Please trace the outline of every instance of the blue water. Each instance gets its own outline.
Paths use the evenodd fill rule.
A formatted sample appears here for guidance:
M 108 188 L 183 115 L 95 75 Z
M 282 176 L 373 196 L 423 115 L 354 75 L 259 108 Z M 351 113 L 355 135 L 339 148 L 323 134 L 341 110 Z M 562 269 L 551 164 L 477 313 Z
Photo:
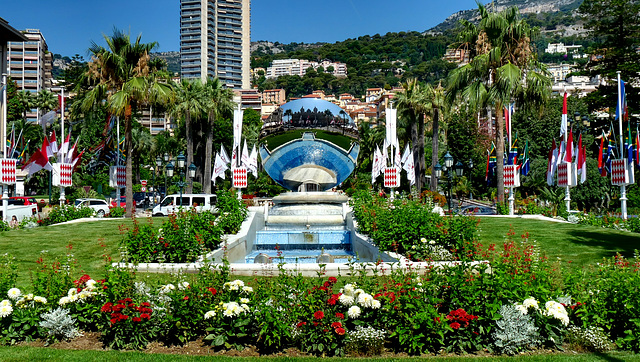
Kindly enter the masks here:
M 254 244 L 254 250 L 245 257 L 245 263 L 253 263 L 256 256 L 261 253 L 266 254 L 273 259 L 273 263 L 316 263 L 316 259 L 323 251 L 333 256 L 336 263 L 347 263 L 351 261 L 356 261 L 356 255 L 352 252 L 350 240 L 351 232 L 343 228 L 340 230 L 325 229 L 321 230 L 294 230 L 290 229 L 286 230 L 264 230 L 257 232 Z

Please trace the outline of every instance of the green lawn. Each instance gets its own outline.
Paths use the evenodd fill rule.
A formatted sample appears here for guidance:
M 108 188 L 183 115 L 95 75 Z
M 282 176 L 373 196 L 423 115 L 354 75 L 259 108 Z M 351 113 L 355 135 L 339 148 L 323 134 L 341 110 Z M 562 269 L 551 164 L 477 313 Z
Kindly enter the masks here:
M 0 232 L 0 252 L 8 253 L 16 258 L 19 270 L 18 286 L 27 286 L 30 282 L 30 270 L 36 266 L 35 262 L 41 255 L 41 251 L 47 251 L 47 258 L 64 260 L 69 250 L 78 261 L 77 274 L 84 272 L 95 278 L 103 278 L 105 262 L 102 255 L 111 255 L 114 261 L 120 260 L 118 245 L 123 237 L 124 228 L 132 226 L 132 219 L 105 219 L 89 222 L 43 227 L 31 229 Z M 515 233 L 514 240 L 521 240 L 521 234 L 529 233 L 529 242 L 536 241 L 542 252 L 553 259 L 558 257 L 576 267 L 592 264 L 619 252 L 628 257 L 633 256 L 634 249 L 640 249 L 640 234 L 630 233 L 595 227 L 515 218 L 507 218 L 481 217 L 479 225 L 479 240 L 486 245 L 491 243 L 500 244 L 504 241 L 508 232 L 512 229 Z M 140 223 L 151 222 L 159 228 L 165 218 L 139 219 Z
M 115 260 L 120 260 L 118 245 L 127 229 L 132 223 L 132 219 L 97 219 L 96 221 L 41 227 L 30 229 L 0 232 L 0 251 L 14 256 L 18 264 L 19 272 L 18 286 L 24 286 L 29 284 L 29 271 L 35 267 L 36 260 L 46 251 L 44 257 L 50 260 L 57 258 L 61 261 L 65 260 L 68 252 L 72 253 L 78 264 L 78 273 L 85 272 L 97 279 L 103 276 L 105 263 L 103 255 L 110 255 Z M 151 222 L 159 227 L 166 218 L 155 218 L 151 219 L 138 219 L 140 223 Z
M 635 249 L 640 249 L 640 234 L 613 230 L 591 226 L 514 218 L 480 217 L 479 231 L 479 239 L 484 244 L 494 243 L 498 244 L 505 240 L 507 233 L 512 229 L 515 233 L 514 240 L 522 240 L 522 234 L 529 233 L 529 242 L 536 241 L 541 251 L 551 258 L 559 258 L 572 264 L 577 267 L 600 261 L 605 257 L 611 257 L 618 252 L 627 257 L 632 257 Z
M 210 356 L 194 356 L 175 354 L 156 354 L 137 352 L 133 352 L 82 350 L 67 350 L 51 348 L 15 346 L 11 347 L 1 346 L 0 350 L 1 360 L 6 361 L 25 361 L 30 360 L 63 361 L 67 362 L 74 361 L 82 362 L 94 360 L 105 361 L 191 361 L 201 360 L 230 362 L 245 361 L 261 361 L 265 359 L 272 361 L 317 361 L 318 357 L 289 357 L 283 356 L 249 357 L 232 357 L 216 355 Z M 367 361 L 376 362 L 399 361 L 414 361 L 418 359 L 432 359 L 440 361 L 480 360 L 485 361 L 532 361 L 536 362 L 551 361 L 570 361 L 574 362 L 589 361 L 638 361 L 638 356 L 627 352 L 610 352 L 599 354 L 563 354 L 559 353 L 505 357 L 463 355 L 451 357 L 447 356 L 405 357 L 401 356 L 387 357 L 366 357 Z M 363 358 L 345 358 L 336 357 L 321 359 L 344 362 L 354 362 L 363 361 Z

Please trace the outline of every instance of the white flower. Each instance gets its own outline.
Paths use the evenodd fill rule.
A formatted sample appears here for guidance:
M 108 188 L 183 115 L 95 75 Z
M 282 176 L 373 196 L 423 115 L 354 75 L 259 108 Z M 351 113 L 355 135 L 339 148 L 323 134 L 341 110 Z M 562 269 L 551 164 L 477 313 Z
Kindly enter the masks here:
M 523 305 L 519 305 L 517 304 L 516 303 L 515 308 L 519 311 L 524 315 L 527 315 L 528 313 L 528 308 Z
M 422 243 L 426 243 L 427 241 L 425 237 L 422 237 L 421 240 Z
M 241 298 L 240 301 L 241 303 L 246 304 L 250 302 L 248 298 Z
M 247 312 L 249 311 L 249 307 L 248 305 L 243 303 L 243 304 L 240 305 L 240 306 L 243 310 Z
M 356 287 L 355 283 L 353 284 L 347 284 L 342 288 L 340 292 L 346 295 L 351 296 L 352 296 Z
M 13 300 L 17 300 L 22 294 L 19 288 L 10 288 L 8 292 L 8 297 Z
M 346 306 L 350 306 L 353 305 L 354 301 L 354 297 L 350 295 L 344 294 L 342 294 L 338 299 L 341 304 Z
M 12 306 L 11 302 L 10 301 L 5 299 L 0 302 L 0 307 L 5 306 Z
M 354 296 L 357 297 L 362 293 L 365 293 L 363 289 L 357 288 L 359 289 L 356 289 L 353 293 Z
M 0 306 L 0 318 L 3 318 L 8 316 L 12 313 L 13 309 L 11 306 L 5 305 L 4 306 Z
M 207 312 L 206 312 L 204 316 L 205 321 L 206 320 L 212 318 L 216 315 L 215 311 L 211 310 Z
M 39 296 L 35 296 L 33 299 L 34 301 L 39 303 L 46 304 L 47 302 L 46 298 Z
M 67 304 L 72 302 L 71 298 L 66 296 L 64 297 L 62 297 L 59 301 L 59 305 L 62 306 L 66 305 Z
M 77 295 L 77 290 L 76 288 L 73 288 L 69 289 L 67 296 L 71 298 L 76 295 Z
M 94 290 L 95 288 L 96 281 L 92 279 L 89 279 L 89 280 L 85 282 L 86 288 L 88 290 Z
M 552 317 L 559 320 L 566 326 L 569 324 L 569 320 L 567 312 L 563 305 L 554 301 L 548 301 L 545 305 L 545 310 L 544 315 Z
M 528 309 L 528 308 L 533 307 L 537 310 L 539 310 L 539 304 L 537 300 L 535 298 L 531 297 L 526 299 L 523 302 L 523 306 Z
M 180 290 L 184 290 L 189 288 L 190 284 L 187 282 L 183 282 L 178 284 L 178 289 Z
M 358 294 L 357 300 L 358 304 L 362 306 L 367 308 L 371 308 L 372 304 L 373 298 L 370 294 L 362 292 Z
M 355 319 L 359 317 L 361 313 L 361 309 L 357 306 L 352 306 L 348 309 L 347 313 L 348 317 L 352 319 Z
M 374 309 L 379 309 L 381 306 L 381 302 L 378 300 L 374 299 L 372 302 L 371 308 Z
M 243 286 L 242 289 L 243 292 L 246 293 L 251 293 L 253 292 L 253 288 L 248 286 Z
M 433 240 L 431 240 L 430 239 L 429 244 L 433 245 L 437 243 Z
M 162 294 L 166 294 L 172 291 L 173 290 L 175 290 L 175 286 L 172 284 L 168 284 L 160 288 L 160 293 Z

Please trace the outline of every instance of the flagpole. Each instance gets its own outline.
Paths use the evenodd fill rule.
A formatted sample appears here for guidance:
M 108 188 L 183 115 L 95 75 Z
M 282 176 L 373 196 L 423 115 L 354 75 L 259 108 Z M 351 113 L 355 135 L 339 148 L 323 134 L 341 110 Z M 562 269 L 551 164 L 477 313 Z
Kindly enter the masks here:
M 60 105 L 61 111 L 61 136 L 64 143 L 65 132 L 64 134 L 64 87 L 61 87 L 61 101 Z M 60 206 L 64 205 L 66 201 L 65 188 L 64 186 L 60 186 Z M 63 152 L 61 156 L 59 152 L 59 164 L 63 163 L 65 158 L 64 157 L 64 150 L 62 150 Z
M 509 119 L 508 130 L 508 155 L 512 154 L 511 153 L 512 141 L 512 111 L 511 104 L 509 104 L 507 111 Z M 509 204 L 509 215 L 512 216 L 514 215 L 514 205 L 515 203 L 514 188 L 512 185 L 509 189 L 509 199 L 508 197 Z
M 623 145 L 622 124 L 623 112 L 623 108 L 621 90 L 621 72 L 617 70 L 618 90 L 618 111 L 619 131 L 620 147 L 619 145 L 620 152 L 620 156 L 623 160 L 625 158 L 622 149 Z M 621 208 L 622 218 L 626 220 L 627 218 L 627 205 L 626 186 L 624 183 L 620 187 L 621 198 L 620 196 L 621 203 Z M 628 167 L 627 162 L 625 162 L 625 167 Z
M 6 132 L 7 114 L 7 74 L 2 72 L 2 149 L 3 157 L 7 158 Z M 4 184 L 3 183 L 2 188 L 3 221 L 8 221 L 8 185 Z
M 117 150 L 116 153 L 116 166 L 119 166 L 120 160 L 120 155 L 119 142 L 120 138 L 119 123 L 119 116 L 116 117 L 117 124 L 117 128 L 116 132 L 117 136 L 116 145 Z M 120 207 L 120 201 L 121 191 L 116 180 L 116 198 L 115 207 Z M 165 195 L 166 193 L 166 187 L 165 189 Z
M 571 180 L 567 180 L 567 185 L 565 189 L 565 198 L 564 198 L 566 210 L 568 213 L 570 210 L 570 204 L 571 200 L 570 193 L 570 186 L 568 186 Z M 567 145 L 568 138 L 568 132 L 572 132 L 568 124 L 568 114 L 563 114 L 563 116 L 567 118 L 566 126 L 567 126 L 565 131 L 563 134 L 563 140 L 565 147 L 565 153 L 566 155 L 568 144 Z M 566 100 L 566 89 L 565 91 L 565 95 L 564 96 Z M 570 170 L 573 171 L 573 167 L 570 167 Z M 559 156 L 560 158 L 560 152 L 562 151 L 560 148 Z M 564 155 L 561 156 L 564 157 Z

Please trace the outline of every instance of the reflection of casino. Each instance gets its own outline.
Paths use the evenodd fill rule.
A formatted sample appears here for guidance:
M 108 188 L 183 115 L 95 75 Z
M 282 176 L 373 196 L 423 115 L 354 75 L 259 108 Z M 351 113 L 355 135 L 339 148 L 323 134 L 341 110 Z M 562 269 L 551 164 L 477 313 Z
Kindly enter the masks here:
M 317 128 L 325 128 L 328 130 L 343 133 L 352 137 L 357 137 L 357 128 L 351 118 L 343 109 L 332 103 L 320 99 L 310 98 L 304 98 L 292 101 L 283 105 L 271 114 L 266 121 L 261 132 L 262 137 L 292 129 Z
M 341 184 L 354 170 L 359 150 L 359 143 L 353 142 L 357 137 L 357 129 L 352 119 L 340 108 L 334 104 L 320 99 L 300 99 L 285 104 L 273 113 L 262 129 L 260 153 L 264 169 L 274 181 L 288 189 L 296 191 L 324 191 Z M 279 145 L 272 137 L 277 137 L 281 134 L 289 141 Z M 351 146 L 346 150 L 336 145 L 335 141 L 346 146 L 351 142 Z M 314 129 L 322 132 L 321 136 L 315 136 Z M 264 143 L 274 147 L 270 151 Z M 286 136 L 289 132 L 293 136 Z

